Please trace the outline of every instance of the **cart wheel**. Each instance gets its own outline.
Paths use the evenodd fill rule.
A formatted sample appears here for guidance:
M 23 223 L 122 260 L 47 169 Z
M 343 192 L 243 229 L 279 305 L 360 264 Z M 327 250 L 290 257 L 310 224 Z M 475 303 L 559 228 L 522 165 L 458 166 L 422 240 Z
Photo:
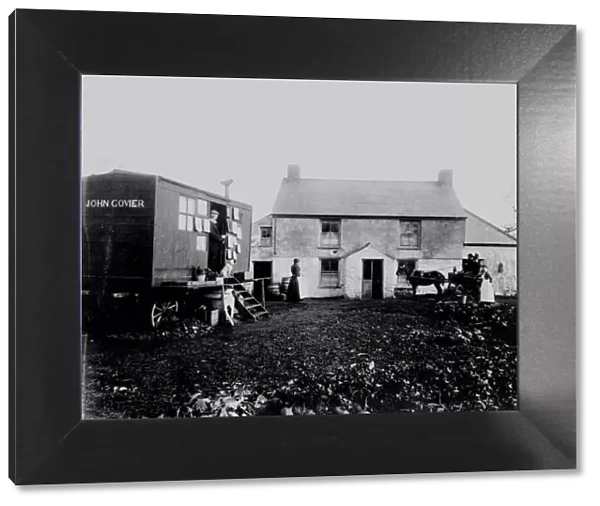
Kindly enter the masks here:
M 151 321 L 152 327 L 157 328 L 163 319 L 177 313 L 179 309 L 179 303 L 176 301 L 157 301 L 152 305 L 151 312 Z

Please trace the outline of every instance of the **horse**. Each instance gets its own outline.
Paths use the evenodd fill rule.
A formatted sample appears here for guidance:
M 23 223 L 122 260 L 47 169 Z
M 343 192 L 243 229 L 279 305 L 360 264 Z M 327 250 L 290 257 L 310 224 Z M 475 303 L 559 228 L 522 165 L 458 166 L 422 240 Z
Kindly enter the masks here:
M 443 294 L 443 285 L 446 280 L 445 276 L 439 271 L 432 271 L 412 270 L 407 264 L 401 264 L 398 269 L 397 274 L 404 274 L 413 291 L 413 296 L 416 296 L 416 291 L 419 286 L 434 286 L 436 289 L 439 297 Z

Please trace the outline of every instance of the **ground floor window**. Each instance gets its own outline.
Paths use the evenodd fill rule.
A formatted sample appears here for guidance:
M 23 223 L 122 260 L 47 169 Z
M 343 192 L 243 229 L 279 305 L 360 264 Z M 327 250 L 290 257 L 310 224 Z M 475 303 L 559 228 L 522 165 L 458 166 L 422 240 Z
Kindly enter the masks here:
M 340 281 L 339 260 L 323 259 L 320 263 L 321 268 L 320 271 L 320 286 L 324 288 L 335 288 L 340 286 Z

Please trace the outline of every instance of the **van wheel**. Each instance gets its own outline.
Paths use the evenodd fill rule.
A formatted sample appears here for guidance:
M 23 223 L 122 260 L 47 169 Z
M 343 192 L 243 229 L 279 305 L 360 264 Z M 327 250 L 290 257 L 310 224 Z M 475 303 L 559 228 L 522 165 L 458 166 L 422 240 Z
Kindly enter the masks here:
M 156 301 L 151 308 L 151 324 L 153 328 L 157 328 L 161 323 L 165 319 L 179 312 L 179 305 L 178 301 Z

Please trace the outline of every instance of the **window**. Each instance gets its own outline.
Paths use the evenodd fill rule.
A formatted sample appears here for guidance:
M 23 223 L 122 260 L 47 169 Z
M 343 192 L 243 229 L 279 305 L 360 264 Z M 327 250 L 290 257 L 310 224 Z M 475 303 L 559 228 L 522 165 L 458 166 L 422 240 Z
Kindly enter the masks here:
M 272 227 L 260 227 L 260 246 L 263 247 L 272 247 Z
M 335 288 L 340 286 L 339 260 L 322 259 L 321 262 L 320 286 L 326 288 Z
M 421 228 L 419 222 L 409 221 L 404 222 L 400 222 L 400 248 L 405 249 L 420 249 L 420 242 Z
M 179 196 L 179 215 L 178 226 L 179 230 L 183 230 L 194 231 L 195 199 L 191 198 L 187 198 L 183 196 Z
M 179 230 L 186 230 L 186 225 L 187 221 L 186 216 L 185 214 L 179 214 Z
M 340 247 L 340 238 L 341 220 L 321 220 L 320 247 L 325 248 L 336 248 Z
M 197 250 L 202 251 L 207 251 L 207 236 L 205 235 L 198 235 L 197 238 Z
M 240 209 L 238 208 L 233 208 L 233 219 L 236 221 L 240 221 Z
M 184 196 L 179 196 L 179 215 L 178 226 L 179 230 L 196 231 L 200 232 L 205 231 L 203 225 L 203 220 L 197 216 L 208 216 L 208 202 L 202 199 L 188 198 Z
M 204 200 L 200 199 L 197 199 L 197 214 L 203 216 L 208 216 L 208 202 Z
M 183 196 L 180 196 L 179 199 L 179 212 L 182 213 L 186 213 L 187 209 L 187 198 Z

